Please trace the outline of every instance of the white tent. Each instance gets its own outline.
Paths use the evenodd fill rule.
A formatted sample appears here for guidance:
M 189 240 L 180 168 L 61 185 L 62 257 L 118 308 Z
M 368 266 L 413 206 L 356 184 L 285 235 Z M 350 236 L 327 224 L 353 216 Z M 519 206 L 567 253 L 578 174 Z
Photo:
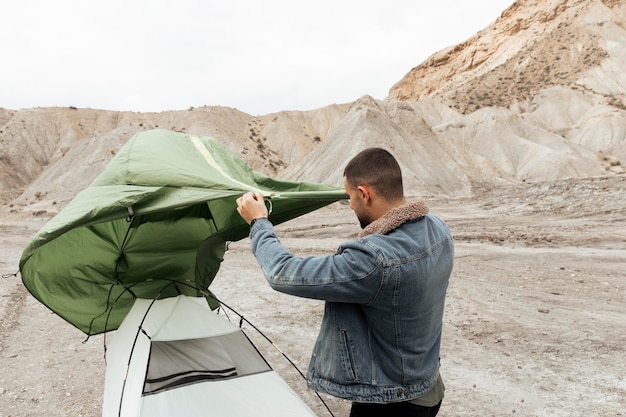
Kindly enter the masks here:
M 182 295 L 157 301 L 138 299 L 109 344 L 106 355 L 107 363 L 103 409 L 103 417 L 174 416 L 194 417 L 199 416 L 258 416 L 291 417 L 315 415 L 268 364 L 239 328 L 211 310 L 204 299 Z

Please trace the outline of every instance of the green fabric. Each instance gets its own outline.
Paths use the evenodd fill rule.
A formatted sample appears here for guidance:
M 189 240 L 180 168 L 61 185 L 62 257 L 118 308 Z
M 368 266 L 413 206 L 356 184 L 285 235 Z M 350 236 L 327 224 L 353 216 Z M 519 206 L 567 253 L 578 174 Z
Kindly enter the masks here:
M 444 398 L 445 388 L 441 375 L 439 374 L 436 382 L 432 389 L 427 393 L 423 396 L 409 401 L 411 403 L 419 406 L 426 407 L 433 407 L 442 402 L 443 398 Z
M 20 260 L 20 271 L 25 286 L 37 299 L 67 321 L 89 335 L 117 329 L 136 297 L 157 299 L 183 294 L 197 296 L 203 294 L 214 309 L 217 305 L 208 289 L 219 268 L 228 241 L 236 241 L 248 236 L 249 228 L 236 211 L 236 199 L 246 191 L 259 191 L 270 200 L 272 208 L 270 218 L 276 225 L 347 197 L 342 187 L 321 184 L 275 180 L 253 170 L 217 140 L 163 130 L 152 130 L 135 135 L 118 153 L 91 185 L 83 191 L 37 233 L 25 249 Z

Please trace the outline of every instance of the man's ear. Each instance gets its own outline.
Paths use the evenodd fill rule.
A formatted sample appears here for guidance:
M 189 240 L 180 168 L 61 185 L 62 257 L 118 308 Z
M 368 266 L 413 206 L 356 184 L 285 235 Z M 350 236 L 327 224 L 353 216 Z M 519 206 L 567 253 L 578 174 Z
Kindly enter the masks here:
M 366 203 L 370 201 L 371 201 L 371 196 L 372 191 L 370 187 L 364 184 L 357 186 L 357 195 L 359 199 Z

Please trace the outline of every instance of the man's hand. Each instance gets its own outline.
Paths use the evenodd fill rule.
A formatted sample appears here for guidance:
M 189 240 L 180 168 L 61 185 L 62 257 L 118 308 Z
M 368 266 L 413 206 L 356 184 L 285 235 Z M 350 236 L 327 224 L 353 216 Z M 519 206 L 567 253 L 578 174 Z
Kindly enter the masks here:
M 237 204 L 237 211 L 249 225 L 255 218 L 268 217 L 268 210 L 265 204 L 263 197 L 260 193 L 256 193 L 248 192 L 236 200 Z

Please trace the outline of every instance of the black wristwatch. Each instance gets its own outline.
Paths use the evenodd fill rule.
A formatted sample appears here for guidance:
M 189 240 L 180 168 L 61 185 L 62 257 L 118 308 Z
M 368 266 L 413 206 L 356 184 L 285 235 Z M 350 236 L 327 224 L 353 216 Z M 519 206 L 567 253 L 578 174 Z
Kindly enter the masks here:
M 261 217 L 253 219 L 250 223 L 250 228 L 252 228 L 257 220 L 262 219 L 267 219 L 267 217 Z

